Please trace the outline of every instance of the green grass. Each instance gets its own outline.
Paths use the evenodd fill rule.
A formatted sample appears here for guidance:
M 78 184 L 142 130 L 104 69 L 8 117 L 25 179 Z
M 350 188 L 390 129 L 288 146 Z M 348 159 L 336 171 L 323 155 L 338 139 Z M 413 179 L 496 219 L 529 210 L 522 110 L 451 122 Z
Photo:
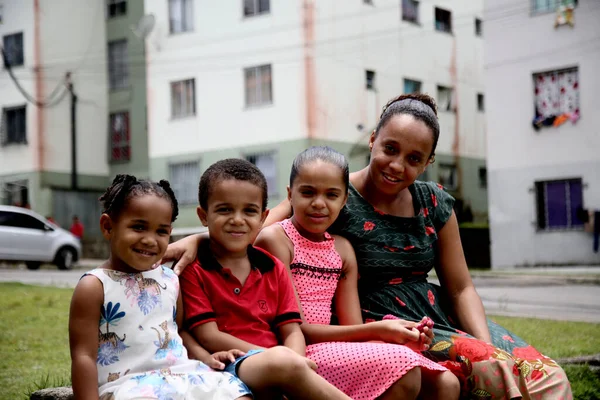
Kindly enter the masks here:
M 59 385 L 70 382 L 70 363 L 68 339 L 68 312 L 72 289 L 62 289 L 47 287 L 38 287 L 12 283 L 1 283 L 0 288 L 0 346 L 2 353 L 0 360 L 0 386 L 2 390 L 0 397 L 8 399 L 26 399 L 28 393 L 40 387 Z
M 65 289 L 31 286 L 13 283 L 0 283 L 0 378 L 1 398 L 12 399 L 26 399 L 31 392 L 41 388 L 68 385 L 70 381 L 70 364 L 67 327 L 69 304 L 73 289 Z M 520 336 L 542 352 L 555 359 L 565 357 L 594 354 L 600 352 L 600 324 L 594 324 L 550 321 L 496 316 L 494 320 Z M 600 398 L 600 376 L 585 366 L 566 366 L 576 399 L 586 400 Z

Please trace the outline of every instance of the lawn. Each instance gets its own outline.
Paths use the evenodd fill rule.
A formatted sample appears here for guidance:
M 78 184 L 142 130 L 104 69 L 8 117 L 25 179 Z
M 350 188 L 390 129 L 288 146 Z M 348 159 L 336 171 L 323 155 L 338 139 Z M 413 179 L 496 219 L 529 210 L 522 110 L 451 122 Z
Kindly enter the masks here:
M 69 304 L 72 290 L 47 287 L 38 287 L 12 283 L 0 283 L 0 347 L 2 355 L 0 359 L 0 398 L 13 399 L 22 399 L 37 386 L 60 386 L 69 382 L 70 366 L 67 326 Z M 600 353 L 600 324 L 594 324 L 550 321 L 503 317 L 493 317 L 494 320 L 517 334 L 544 353 L 554 358 Z M 566 370 L 570 378 L 576 399 L 587 400 L 600 398 L 600 377 L 587 367 L 567 366 Z

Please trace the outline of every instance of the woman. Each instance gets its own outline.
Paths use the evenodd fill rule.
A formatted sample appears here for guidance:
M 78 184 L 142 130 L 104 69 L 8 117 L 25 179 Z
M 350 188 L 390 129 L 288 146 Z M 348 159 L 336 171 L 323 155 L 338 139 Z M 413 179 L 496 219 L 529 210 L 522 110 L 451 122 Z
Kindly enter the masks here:
M 414 94 L 398 96 L 387 104 L 369 141 L 371 155 L 368 167 L 350 174 L 350 189 L 347 203 L 330 232 L 344 236 L 351 242 L 355 250 L 359 268 L 359 293 L 364 321 L 381 320 L 386 314 L 417 322 L 425 314 L 435 321 L 435 340 L 425 355 L 452 370 L 460 380 L 463 397 L 488 398 L 572 399 L 571 389 L 564 371 L 552 360 L 542 355 L 518 337 L 486 318 L 483 306 L 470 277 L 462 249 L 456 217 L 452 209 L 454 199 L 437 185 L 415 180 L 434 161 L 439 132 L 435 101 L 427 95 Z M 170 246 L 168 257 L 179 258 L 176 269 L 184 267 L 194 259 L 199 237 L 192 237 Z M 270 212 L 266 225 L 288 217 L 291 211 L 289 203 L 285 201 Z M 427 274 L 435 267 L 441 286 L 427 282 Z

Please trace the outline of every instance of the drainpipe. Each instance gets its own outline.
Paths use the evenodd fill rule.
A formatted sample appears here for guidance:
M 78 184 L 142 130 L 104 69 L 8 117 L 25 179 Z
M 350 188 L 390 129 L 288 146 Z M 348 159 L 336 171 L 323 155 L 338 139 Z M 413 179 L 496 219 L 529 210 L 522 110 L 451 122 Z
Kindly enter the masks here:
M 36 98 L 41 99 L 45 98 L 44 94 L 43 73 L 41 47 L 41 39 L 40 16 L 41 13 L 39 0 L 34 0 L 34 30 L 33 51 L 34 65 L 35 87 Z M 36 107 L 37 155 L 37 172 L 42 173 L 44 169 L 45 153 L 44 137 L 45 115 L 45 111 L 44 107 Z
M 77 96 L 74 91 L 70 72 L 67 72 L 66 76 L 68 89 L 70 93 L 71 115 L 70 113 L 71 121 L 71 190 L 77 190 L 78 188 L 77 159 L 77 137 L 76 133 L 77 131 L 76 122 L 77 100 Z
M 314 4 L 314 0 L 303 0 L 303 28 L 304 50 L 305 91 L 306 117 L 307 123 L 308 139 L 314 139 L 316 132 L 316 117 L 317 113 L 315 72 L 314 59 L 314 17 L 315 11 Z

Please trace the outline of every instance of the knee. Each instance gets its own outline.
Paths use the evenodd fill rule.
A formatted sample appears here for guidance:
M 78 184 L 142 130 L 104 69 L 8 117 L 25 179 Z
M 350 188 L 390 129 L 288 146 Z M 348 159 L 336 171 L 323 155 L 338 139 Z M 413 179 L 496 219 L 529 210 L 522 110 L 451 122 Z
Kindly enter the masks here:
M 415 367 L 408 372 L 399 379 L 389 390 L 389 398 L 416 399 L 421 389 L 421 370 L 419 367 Z
M 294 378 L 310 369 L 304 358 L 289 348 L 282 346 L 276 346 L 265 351 L 270 371 L 269 372 L 274 377 L 283 380 L 294 379 Z
M 445 394 L 443 398 L 452 399 L 458 399 L 460 395 L 460 383 L 458 379 L 451 371 L 445 371 L 440 374 L 439 381 L 439 392 Z

